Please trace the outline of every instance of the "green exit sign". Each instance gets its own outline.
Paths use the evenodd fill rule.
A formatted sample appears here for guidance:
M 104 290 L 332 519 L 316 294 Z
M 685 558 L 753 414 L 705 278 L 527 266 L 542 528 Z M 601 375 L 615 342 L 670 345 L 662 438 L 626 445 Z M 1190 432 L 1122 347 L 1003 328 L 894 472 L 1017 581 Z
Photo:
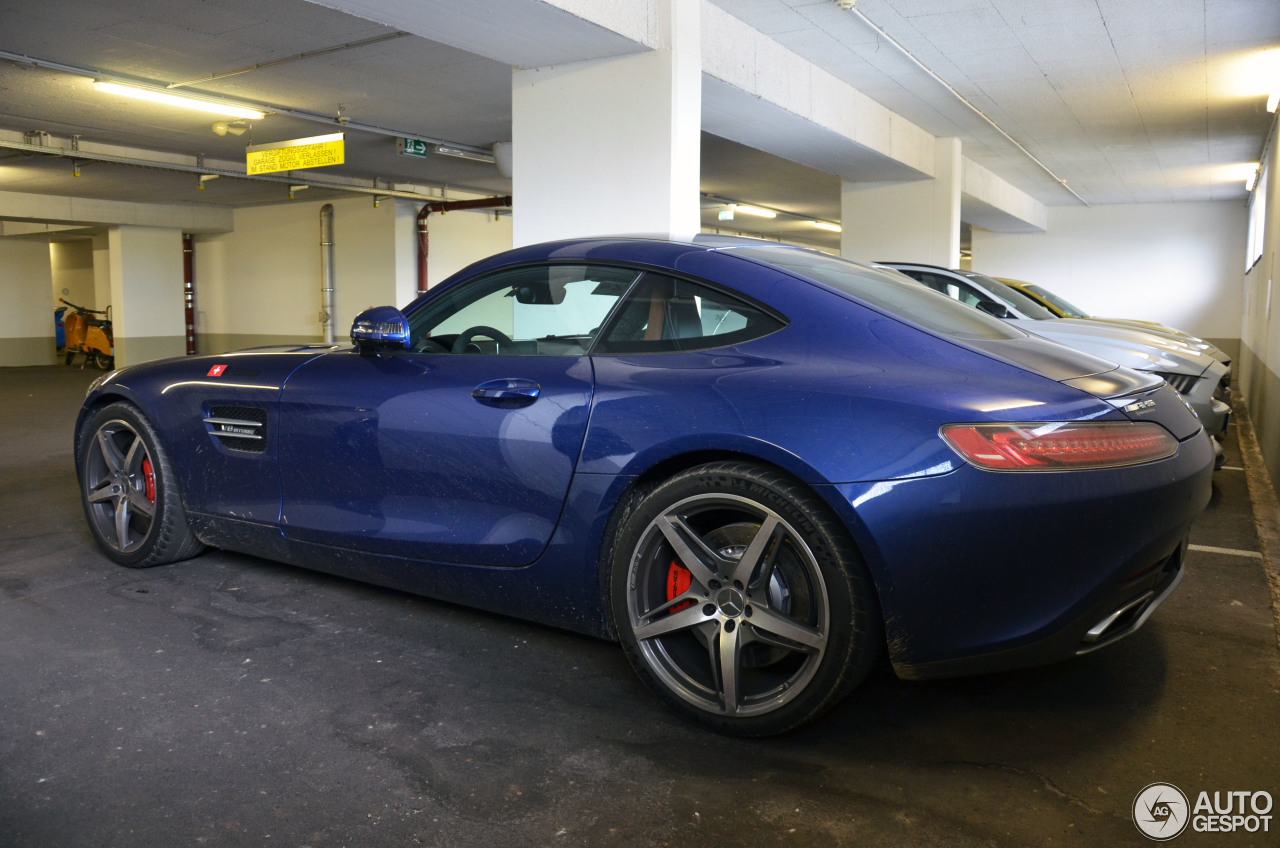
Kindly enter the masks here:
M 401 155 L 425 158 L 431 153 L 430 145 L 423 141 L 411 138 L 399 137 L 397 140 L 397 150 Z

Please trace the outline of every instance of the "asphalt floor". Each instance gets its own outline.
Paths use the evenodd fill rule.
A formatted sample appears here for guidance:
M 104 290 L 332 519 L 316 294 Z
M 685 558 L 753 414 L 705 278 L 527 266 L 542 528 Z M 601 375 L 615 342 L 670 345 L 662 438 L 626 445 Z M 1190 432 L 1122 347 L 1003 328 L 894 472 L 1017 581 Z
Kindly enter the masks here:
M 94 372 L 58 367 L 0 369 L 0 847 L 13 848 L 136 846 L 690 846 L 1141 846 L 1150 842 L 1133 823 L 1133 800 L 1150 783 L 1173 783 L 1195 804 L 1201 792 L 1225 805 L 1229 792 L 1280 794 L 1280 658 L 1271 597 L 1233 423 L 1209 508 L 1195 526 L 1183 584 L 1141 631 L 1104 651 L 1052 667 L 947 681 L 900 682 L 885 663 L 838 708 L 814 725 L 780 738 L 744 742 L 704 732 L 669 713 L 645 691 L 616 645 L 237 554 L 215 551 L 184 563 L 144 570 L 118 568 L 97 551 L 83 519 L 70 450 L 75 411 Z M 1280 845 L 1280 809 L 1272 809 L 1267 829 L 1200 832 L 1189 826 L 1172 845 L 1240 847 Z

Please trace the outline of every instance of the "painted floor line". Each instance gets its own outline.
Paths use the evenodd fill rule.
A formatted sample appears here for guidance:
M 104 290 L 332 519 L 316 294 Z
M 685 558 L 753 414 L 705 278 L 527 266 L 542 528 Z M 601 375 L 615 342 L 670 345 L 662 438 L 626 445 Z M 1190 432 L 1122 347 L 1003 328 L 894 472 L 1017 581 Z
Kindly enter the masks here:
M 1194 551 L 1229 555 L 1261 559 L 1263 555 L 1259 552 L 1244 550 L 1192 544 L 1188 546 L 1189 550 Z

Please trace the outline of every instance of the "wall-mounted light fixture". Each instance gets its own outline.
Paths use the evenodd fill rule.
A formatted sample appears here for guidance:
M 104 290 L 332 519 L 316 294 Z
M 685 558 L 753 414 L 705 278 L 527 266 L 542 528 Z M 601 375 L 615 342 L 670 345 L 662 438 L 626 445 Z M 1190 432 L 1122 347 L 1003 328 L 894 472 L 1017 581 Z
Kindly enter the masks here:
M 172 106 L 251 120 L 261 120 L 266 114 L 261 111 L 223 102 L 175 94 L 158 90 L 104 80 L 94 80 L 94 86 L 100 91 Z
M 436 154 L 492 164 L 496 161 L 493 155 L 481 152 L 453 146 L 441 144 L 435 144 L 432 148 Z
M 213 133 L 221 137 L 230 134 L 234 136 L 239 136 L 243 134 L 252 127 L 247 120 L 241 119 L 229 121 L 218 121 L 211 125 L 211 129 Z

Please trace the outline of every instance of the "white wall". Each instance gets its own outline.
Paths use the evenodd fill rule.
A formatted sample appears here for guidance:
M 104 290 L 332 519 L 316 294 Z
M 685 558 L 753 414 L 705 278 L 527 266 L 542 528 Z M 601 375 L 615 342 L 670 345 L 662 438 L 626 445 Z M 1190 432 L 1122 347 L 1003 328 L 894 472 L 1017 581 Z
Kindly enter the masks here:
M 1241 324 L 1242 352 L 1236 385 L 1247 401 L 1250 414 L 1273 484 L 1280 483 L 1280 289 L 1280 259 L 1276 258 L 1280 251 L 1280 149 L 1276 134 L 1280 127 L 1280 114 L 1272 115 L 1271 142 L 1264 155 L 1263 166 L 1266 171 L 1265 223 L 1262 235 L 1262 253 L 1245 277 L 1245 302 Z
M 1200 203 L 1119 205 L 1092 207 L 1054 207 L 1049 210 L 1047 232 L 1028 234 L 1002 234 L 974 228 L 972 234 L 973 269 L 988 275 L 1010 277 L 1041 284 L 1094 315 L 1157 321 L 1208 339 L 1239 339 L 1243 300 L 1241 283 L 1245 248 L 1245 209 L 1238 200 Z
M 0 366 L 46 365 L 53 363 L 55 354 L 53 306 L 50 298 L 52 279 L 48 244 L 42 241 L 7 238 L 0 241 Z

